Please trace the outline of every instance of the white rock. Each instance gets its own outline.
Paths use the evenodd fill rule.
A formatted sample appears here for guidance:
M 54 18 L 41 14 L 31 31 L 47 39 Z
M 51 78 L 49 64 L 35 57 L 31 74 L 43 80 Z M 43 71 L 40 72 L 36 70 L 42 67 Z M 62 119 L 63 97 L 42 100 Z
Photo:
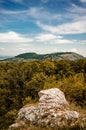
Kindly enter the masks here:
M 40 98 L 39 100 L 39 104 L 43 107 L 43 106 L 46 107 L 46 106 L 50 108 L 55 108 L 53 107 L 57 108 L 55 107 L 61 107 L 65 105 L 68 105 L 68 103 L 66 99 L 65 100 L 65 96 L 64 93 L 57 88 L 51 88 L 53 89 L 44 90 L 39 92 L 38 94 Z
M 72 119 L 70 120 L 74 119 L 78 119 L 79 117 L 79 116 L 78 112 L 74 111 L 67 111 L 69 110 L 65 111 L 65 116 L 67 120 L 70 119 L 68 120 Z
M 17 121 L 20 120 L 28 121 L 32 121 L 32 122 L 36 120 L 36 114 L 38 113 L 38 109 L 35 107 L 28 107 L 20 109 L 20 112 L 19 110 Z
M 19 130 L 19 128 L 24 128 L 25 124 L 23 121 L 18 122 L 20 123 L 15 123 L 11 125 L 10 125 L 8 130 Z
M 14 124 L 9 127 L 9 130 L 13 130 L 14 126 L 16 128 L 20 127 L 20 123 L 22 127 L 21 121 L 25 123 L 30 122 L 32 122 L 39 125 L 41 124 L 42 125 L 48 125 L 48 123 L 51 127 L 58 126 L 62 126 L 66 125 L 67 122 L 65 121 L 69 121 L 71 123 L 69 124 L 75 123 L 75 121 L 79 118 L 79 114 L 75 111 L 70 111 L 72 110 L 67 109 L 68 107 L 68 103 L 65 98 L 65 96 L 63 92 L 56 88 L 51 88 L 53 89 L 44 90 L 39 92 L 39 98 L 40 96 L 39 103 L 35 106 L 25 107 L 21 109 L 20 110 L 18 114 L 18 117 L 16 121 L 17 122 L 19 123 Z M 66 105 L 67 107 L 63 107 Z

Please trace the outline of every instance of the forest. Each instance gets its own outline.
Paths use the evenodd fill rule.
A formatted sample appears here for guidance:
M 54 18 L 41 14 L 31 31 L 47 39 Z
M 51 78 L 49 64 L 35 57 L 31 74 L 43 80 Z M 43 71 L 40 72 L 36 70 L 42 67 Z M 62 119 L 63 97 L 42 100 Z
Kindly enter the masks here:
M 51 88 L 59 88 L 65 93 L 66 97 L 69 102 L 74 104 L 78 107 L 82 109 L 86 109 L 86 60 L 84 59 L 82 60 L 73 61 L 61 60 L 57 61 L 47 60 L 38 61 L 22 62 L 0 62 L 0 129 L 2 130 L 6 130 L 10 124 L 12 124 L 14 121 L 20 108 L 27 104 L 34 103 L 36 103 L 38 100 L 38 92 L 41 90 Z

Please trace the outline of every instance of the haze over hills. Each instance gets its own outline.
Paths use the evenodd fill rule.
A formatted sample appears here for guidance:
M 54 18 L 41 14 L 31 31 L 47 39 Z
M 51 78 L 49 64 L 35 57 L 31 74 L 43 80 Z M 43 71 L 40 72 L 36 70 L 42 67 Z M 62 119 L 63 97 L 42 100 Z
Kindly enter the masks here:
M 0 60 L 3 60 L 11 57 L 12 56 L 0 56 Z
M 47 54 L 39 54 L 32 52 L 28 52 L 30 53 L 26 53 L 20 54 L 14 57 L 3 60 L 6 61 L 21 61 L 36 60 L 48 60 L 46 59 L 51 60 L 75 60 L 82 59 L 86 58 L 81 55 L 73 52 L 59 52 Z

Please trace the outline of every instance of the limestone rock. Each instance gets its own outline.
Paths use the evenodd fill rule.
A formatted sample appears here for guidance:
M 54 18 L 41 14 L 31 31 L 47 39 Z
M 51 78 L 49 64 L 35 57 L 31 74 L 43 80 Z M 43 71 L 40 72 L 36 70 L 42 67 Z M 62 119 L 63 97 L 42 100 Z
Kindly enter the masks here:
M 53 107 L 57 108 L 61 108 L 65 106 L 66 105 L 68 105 L 68 102 L 66 101 L 64 93 L 57 88 L 51 88 L 53 89 L 44 90 L 39 92 L 38 94 L 40 98 L 39 101 L 39 105 L 40 103 L 41 107 L 44 107 L 55 108 Z
M 68 107 L 69 105 L 65 98 L 65 96 L 63 92 L 56 88 L 54 88 L 50 89 L 41 91 L 38 93 L 40 98 L 39 101 L 39 102 L 36 106 L 32 106 L 21 108 L 18 114 L 18 118 L 16 119 L 16 123 L 10 126 L 8 130 L 14 130 L 15 127 L 20 127 L 20 125 L 23 126 L 22 124 L 28 124 L 26 123 L 32 122 L 33 124 L 44 125 L 42 126 L 49 125 L 52 127 L 57 126 L 61 126 L 59 127 L 66 125 L 67 121 L 68 122 L 70 126 L 74 124 L 77 120 L 79 117 L 79 113 L 75 111 L 70 110 Z M 24 123 L 21 124 L 21 122 L 22 122 Z
M 17 121 L 21 121 L 19 120 L 25 121 L 23 122 L 30 121 L 35 122 L 36 118 L 37 111 L 38 111 L 36 107 L 28 107 L 20 109 L 20 112 L 19 110 Z

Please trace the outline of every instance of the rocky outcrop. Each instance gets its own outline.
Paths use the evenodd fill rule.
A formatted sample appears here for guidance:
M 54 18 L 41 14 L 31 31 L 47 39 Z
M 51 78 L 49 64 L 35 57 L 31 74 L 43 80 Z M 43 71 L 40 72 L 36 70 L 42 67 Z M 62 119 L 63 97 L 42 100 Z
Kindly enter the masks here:
M 56 88 L 51 88 L 53 89 L 44 90 L 39 92 L 38 94 L 40 98 L 39 101 L 39 106 L 46 108 L 46 107 L 49 108 L 47 107 L 52 108 L 61 108 L 69 104 L 68 103 L 66 100 L 63 92 Z
M 44 126 L 49 125 L 51 127 L 59 126 L 62 127 L 66 125 L 66 123 L 71 126 L 75 124 L 77 121 L 79 117 L 79 113 L 75 111 L 73 111 L 69 109 L 69 105 L 66 99 L 65 100 L 65 96 L 63 92 L 56 88 L 54 88 L 50 89 L 41 91 L 38 93 L 40 98 L 39 99 L 39 103 L 37 105 L 25 107 L 21 108 L 18 114 L 18 118 L 16 119 L 16 123 L 10 126 L 8 130 L 14 130 L 14 128 L 19 129 L 17 128 L 23 127 L 27 124 L 31 122 L 34 124 L 42 125 Z

